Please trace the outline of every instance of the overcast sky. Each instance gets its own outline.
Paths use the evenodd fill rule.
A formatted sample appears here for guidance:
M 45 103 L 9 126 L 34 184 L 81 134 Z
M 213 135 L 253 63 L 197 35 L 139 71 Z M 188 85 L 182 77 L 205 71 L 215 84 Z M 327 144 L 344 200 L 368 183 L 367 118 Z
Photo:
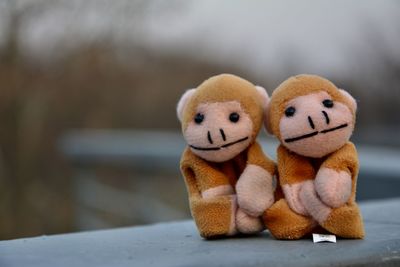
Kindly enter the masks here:
M 259 75 L 267 73 L 281 80 L 279 73 L 290 65 L 294 72 L 309 72 L 322 74 L 333 73 L 344 75 L 360 65 L 369 64 L 370 59 L 374 57 L 374 47 L 370 45 L 371 36 L 376 37 L 377 32 L 382 39 L 382 43 L 393 57 L 400 58 L 400 21 L 399 17 L 400 2 L 395 0 L 386 0 L 382 1 L 366 0 L 351 1 L 345 0 L 329 1 L 325 0 L 303 1 L 234 1 L 230 0 L 216 1 L 212 0 L 192 1 L 155 1 L 140 8 L 132 1 L 123 0 L 117 1 L 94 0 L 86 1 L 70 0 L 72 1 L 56 1 L 23 20 L 20 35 L 20 44 L 23 51 L 29 56 L 44 57 L 72 49 L 82 43 L 110 38 L 117 43 L 138 43 L 153 49 L 174 53 L 183 53 L 220 64 L 238 64 L 244 68 L 248 68 Z M 3 25 L 0 29 L 0 42 L 6 28 L 8 15 L 2 2 L 0 6 L 0 19 Z M 36 2 L 24 0 L 17 8 L 20 10 Z

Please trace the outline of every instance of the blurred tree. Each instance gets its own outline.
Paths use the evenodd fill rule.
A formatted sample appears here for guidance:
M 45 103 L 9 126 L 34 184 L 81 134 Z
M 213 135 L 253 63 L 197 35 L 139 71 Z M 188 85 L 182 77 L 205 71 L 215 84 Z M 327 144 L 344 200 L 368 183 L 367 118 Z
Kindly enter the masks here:
M 107 38 L 99 39 L 91 43 L 83 43 L 64 57 L 50 64 L 40 65 L 25 58 L 20 50 L 19 38 L 22 22 L 28 16 L 39 16 L 44 9 L 39 4 L 47 5 L 49 1 L 31 2 L 20 7 L 10 0 L 10 21 L 6 45 L 1 49 L 0 76 L 0 215 L 0 239 L 71 231 L 74 229 L 73 194 L 71 187 L 70 171 L 64 163 L 56 148 L 57 138 L 70 128 L 177 128 L 178 124 L 175 117 L 175 104 L 183 90 L 194 86 L 209 76 L 225 71 L 246 74 L 235 67 L 224 68 L 178 55 L 170 55 L 150 50 L 146 47 L 133 43 L 121 48 Z M 134 12 L 140 14 L 140 9 Z
M 60 174 L 48 183 L 45 178 L 44 170 L 40 170 L 40 166 L 45 159 L 45 152 L 42 148 L 44 125 L 46 113 L 46 106 L 47 96 L 45 91 L 32 86 L 32 82 L 35 78 L 35 74 L 24 65 L 21 56 L 19 42 L 21 23 L 26 16 L 35 16 L 45 7 L 51 6 L 52 1 L 35 1 L 27 2 L 8 0 L 6 6 L 9 19 L 7 25 L 5 43 L 0 52 L 0 78 L 1 82 L 0 119 L 0 169 L 0 214 L 2 218 L 0 222 L 0 238 L 9 238 L 36 234 L 48 231 L 52 232 L 65 231 L 71 228 L 72 221 L 70 204 L 68 204 L 68 184 L 64 174 Z

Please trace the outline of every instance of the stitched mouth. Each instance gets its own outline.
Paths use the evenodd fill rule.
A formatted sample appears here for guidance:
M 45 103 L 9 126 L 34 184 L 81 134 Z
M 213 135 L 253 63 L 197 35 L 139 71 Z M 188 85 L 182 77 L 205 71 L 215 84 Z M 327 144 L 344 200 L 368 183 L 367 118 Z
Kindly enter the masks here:
M 219 150 L 223 148 L 226 148 L 233 145 L 244 141 L 248 139 L 250 137 L 245 137 L 240 139 L 223 145 L 219 147 L 199 147 L 192 145 L 188 145 L 192 148 L 197 150 L 208 151 L 214 151 Z
M 285 142 L 288 143 L 293 142 L 304 139 L 312 137 L 319 134 L 320 133 L 324 134 L 330 132 L 344 128 L 348 126 L 348 124 L 346 123 L 344 124 L 342 124 L 336 127 L 331 128 L 320 131 L 316 131 L 303 135 L 291 138 L 284 139 Z

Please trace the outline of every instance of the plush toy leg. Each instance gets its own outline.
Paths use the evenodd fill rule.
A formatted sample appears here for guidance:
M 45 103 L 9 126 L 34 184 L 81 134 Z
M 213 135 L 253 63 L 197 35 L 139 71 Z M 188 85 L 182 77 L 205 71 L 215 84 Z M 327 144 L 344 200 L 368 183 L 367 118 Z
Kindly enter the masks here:
M 236 200 L 235 196 L 229 195 L 231 196 L 221 196 L 213 198 L 206 199 L 200 198 L 191 199 L 190 202 L 192 215 L 199 231 L 200 235 L 205 238 L 214 238 L 222 236 L 230 236 L 236 234 L 237 232 L 235 221 L 235 214 L 237 209 Z
M 356 203 L 346 205 L 332 210 L 327 219 L 320 225 L 330 232 L 340 237 L 347 238 L 363 238 L 365 234 L 364 229 L 362 217 L 359 209 Z
M 316 222 L 312 218 L 303 216 L 292 211 L 288 205 L 285 199 L 281 199 L 272 205 L 273 206 L 266 211 L 263 216 L 264 222 L 267 228 L 275 238 L 280 239 L 299 239 L 309 234 L 316 225 Z
M 240 208 L 238 208 L 236 214 L 236 224 L 237 228 L 240 233 L 249 234 L 253 234 L 258 233 L 264 230 L 264 226 L 260 217 L 255 217 L 251 216 L 246 213 Z

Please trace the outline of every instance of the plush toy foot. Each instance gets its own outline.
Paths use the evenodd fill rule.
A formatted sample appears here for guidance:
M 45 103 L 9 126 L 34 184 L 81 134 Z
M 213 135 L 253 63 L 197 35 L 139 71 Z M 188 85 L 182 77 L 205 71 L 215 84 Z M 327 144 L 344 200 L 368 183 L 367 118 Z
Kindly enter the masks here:
M 351 205 L 346 205 L 339 208 L 333 209 L 325 221 L 320 225 L 330 232 L 340 237 L 347 238 L 363 238 L 365 235 L 363 223 L 361 214 L 359 209 L 356 204 L 349 204 Z
M 317 224 L 312 218 L 303 216 L 292 211 L 288 205 L 285 199 L 281 199 L 275 203 L 272 207 L 265 212 L 263 218 L 266 226 L 274 237 L 278 239 L 299 239 L 309 234 L 312 230 Z
M 194 198 L 190 200 L 191 205 L 191 209 L 192 215 L 199 231 L 200 235 L 205 238 L 215 238 L 225 236 L 231 236 L 237 234 L 236 222 L 235 221 L 235 216 L 237 208 L 236 200 L 236 196 L 231 195 L 229 196 L 223 196 L 212 198 L 207 199 L 199 198 Z
M 236 215 L 236 226 L 239 232 L 241 233 L 248 234 L 252 234 L 260 232 L 264 230 L 264 226 L 260 218 L 258 217 L 253 217 L 244 212 L 242 209 L 238 208 Z

